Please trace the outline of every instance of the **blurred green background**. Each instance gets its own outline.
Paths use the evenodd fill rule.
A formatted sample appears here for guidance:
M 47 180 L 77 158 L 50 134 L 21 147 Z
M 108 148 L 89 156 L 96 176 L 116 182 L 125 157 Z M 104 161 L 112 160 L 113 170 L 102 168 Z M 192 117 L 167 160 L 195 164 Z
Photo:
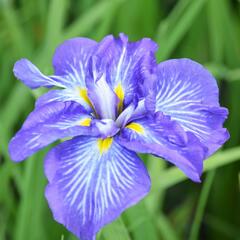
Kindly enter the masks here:
M 48 208 L 44 195 L 46 180 L 43 174 L 43 160 L 46 149 L 35 155 L 29 160 L 20 164 L 15 164 L 10 161 L 7 148 L 8 141 L 19 128 L 27 115 L 33 108 L 35 99 L 42 91 L 32 92 L 13 77 L 12 70 L 15 61 L 23 57 L 29 58 L 45 73 L 52 73 L 51 57 L 56 46 L 64 40 L 75 36 L 84 36 L 99 40 L 107 34 L 125 32 L 132 41 L 145 37 L 152 37 L 160 46 L 157 56 L 159 61 L 171 58 L 189 57 L 205 65 L 217 78 L 219 85 L 222 105 L 228 107 L 230 112 L 226 125 L 231 134 L 231 139 L 224 148 L 205 162 L 205 172 L 202 184 L 191 183 L 176 167 L 169 166 L 162 160 L 147 156 L 143 156 L 151 175 L 153 184 L 151 192 L 142 202 L 128 210 L 116 221 L 102 230 L 98 236 L 100 240 L 178 240 L 186 239 L 193 240 L 201 239 L 214 240 L 240 239 L 240 160 L 240 146 L 238 148 L 240 137 L 240 2 L 236 0 L 99 0 L 0 0 L 0 240 L 72 240 L 77 239 L 54 221 Z

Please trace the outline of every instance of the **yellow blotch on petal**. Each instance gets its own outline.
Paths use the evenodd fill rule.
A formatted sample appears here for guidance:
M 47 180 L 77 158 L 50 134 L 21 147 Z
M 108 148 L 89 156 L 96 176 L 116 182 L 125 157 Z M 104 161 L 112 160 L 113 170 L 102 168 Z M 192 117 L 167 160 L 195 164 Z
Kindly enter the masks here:
M 103 139 L 98 139 L 98 144 L 97 142 L 99 150 L 101 154 L 102 154 L 108 151 L 112 144 L 113 138 L 107 138 Z
M 79 88 L 79 95 L 83 98 L 85 102 L 89 104 L 91 107 L 92 105 L 92 104 L 88 97 L 87 93 L 87 89 L 85 88 Z
M 119 99 L 120 100 L 118 104 L 118 108 L 119 112 L 121 112 L 123 108 L 124 95 L 124 91 L 122 85 L 119 83 L 115 89 L 116 90 L 114 90 Z
M 91 118 L 85 118 L 87 119 L 80 120 L 79 124 L 80 126 L 84 126 L 89 127 L 91 123 Z
M 136 132 L 142 134 L 144 134 L 144 130 L 143 126 L 137 123 L 132 122 L 132 123 L 129 124 L 125 127 L 135 131 Z

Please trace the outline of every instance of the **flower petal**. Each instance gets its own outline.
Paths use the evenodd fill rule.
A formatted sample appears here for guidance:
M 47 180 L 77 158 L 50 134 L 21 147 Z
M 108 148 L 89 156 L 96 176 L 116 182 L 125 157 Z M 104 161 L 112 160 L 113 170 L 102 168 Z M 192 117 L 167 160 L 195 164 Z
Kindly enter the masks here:
M 129 122 L 139 118 L 142 118 L 147 112 L 146 108 L 145 107 L 145 99 L 140 100 L 139 102 L 137 98 L 132 100 L 134 101 L 128 105 L 121 113 L 116 120 L 116 124 L 122 128 Z
M 115 140 L 109 139 L 102 140 L 82 136 L 65 142 L 56 147 L 47 155 L 45 163 L 45 172 L 50 182 L 46 190 L 46 197 L 55 219 L 76 235 L 83 240 L 90 240 L 95 239 L 96 233 L 106 224 L 112 221 L 116 218 L 127 208 L 135 204 L 147 194 L 150 188 L 150 180 L 147 171 L 142 162 L 135 153 L 122 147 Z
M 40 107 L 46 104 L 53 102 L 60 102 L 73 101 L 78 103 L 85 108 L 88 112 L 92 112 L 93 110 L 89 99 L 88 98 L 86 89 L 82 88 L 74 87 L 76 88 L 70 88 L 58 90 L 51 90 L 48 92 L 39 97 L 37 101 L 36 102 L 36 107 Z
M 42 73 L 39 69 L 28 60 L 26 59 L 21 59 L 15 63 L 13 71 L 15 76 L 15 77 L 22 81 L 25 85 L 32 89 L 38 88 L 41 87 L 53 87 L 51 86 L 65 87 L 71 85 L 63 78 L 59 76 L 47 76 Z
M 194 135 L 190 133 L 186 133 L 175 121 L 171 121 L 169 117 L 164 115 L 158 112 L 153 118 L 145 118 L 139 119 L 127 125 L 125 129 L 122 130 L 122 133 L 119 138 L 120 143 L 125 147 L 136 152 L 147 153 L 153 154 L 163 158 L 175 165 L 179 168 L 190 178 L 194 181 L 200 181 L 200 177 L 202 170 L 203 160 L 205 156 L 205 149 L 199 141 Z
M 111 119 L 103 119 L 101 120 L 97 119 L 93 119 L 91 124 L 91 128 L 92 126 L 94 132 L 98 133 L 99 134 L 95 136 L 98 136 L 102 138 L 106 138 L 111 137 L 117 134 L 120 129 L 115 122 Z
M 147 38 L 145 38 L 140 41 L 133 43 L 129 43 L 127 38 L 124 34 L 120 34 L 120 37 L 116 39 L 112 36 L 108 36 L 103 39 L 99 44 L 96 54 L 109 63 L 108 67 L 107 80 L 122 102 L 127 105 L 132 101 L 134 93 L 136 94 L 138 86 L 144 80 L 143 75 L 145 68 L 151 67 L 149 62 L 154 60 L 153 56 L 152 56 L 157 49 L 157 44 L 151 40 Z M 149 61 L 144 61 L 145 58 L 149 60 Z
M 82 86 L 85 86 L 85 82 L 86 70 L 88 63 L 89 58 L 92 56 L 95 51 L 96 45 L 97 47 L 97 42 L 87 38 L 82 38 L 74 38 L 67 40 L 58 46 L 53 57 L 53 65 L 56 75 L 68 75 L 72 76 L 72 80 L 76 82 Z
M 92 55 L 97 44 L 95 41 L 85 38 L 72 38 L 74 39 L 67 40 L 56 49 L 53 59 L 53 64 L 55 72 L 55 75 L 51 76 L 46 76 L 40 72 L 38 68 L 26 59 L 22 59 L 16 62 L 13 70 L 16 77 L 21 80 L 24 84 L 33 89 L 41 87 L 50 87 L 55 86 L 65 88 L 71 88 L 76 87 L 85 88 L 85 79 L 87 70 L 88 60 Z
M 11 158 L 15 161 L 20 161 L 31 155 L 40 149 L 53 142 L 59 139 L 67 137 L 72 137 L 78 135 L 82 135 L 86 134 L 93 135 L 98 135 L 99 133 L 93 130 L 97 128 L 91 128 L 91 116 L 78 104 L 70 102 L 60 103 L 56 103 L 54 102 L 37 109 L 31 113 L 23 125 L 22 129 L 14 136 L 10 142 L 9 146 L 9 150 Z
M 199 138 L 202 143 L 209 148 L 208 155 L 212 154 L 215 151 L 228 139 L 229 135 L 226 129 L 222 127 L 223 121 L 227 118 L 228 110 L 219 106 L 218 89 L 216 81 L 210 73 L 203 67 L 199 64 L 189 59 L 180 59 L 178 60 L 170 60 L 159 64 L 157 71 L 157 80 L 155 88 L 156 94 L 156 111 L 160 111 L 171 116 L 172 119 L 177 121 L 182 126 L 184 130 L 189 131 Z
M 111 119 L 115 120 L 116 118 L 117 112 L 117 108 L 119 100 L 117 96 L 109 86 L 107 82 L 106 83 L 105 74 L 100 73 L 98 77 L 95 79 L 89 80 L 87 84 L 88 91 L 88 95 L 98 116 L 103 119 Z

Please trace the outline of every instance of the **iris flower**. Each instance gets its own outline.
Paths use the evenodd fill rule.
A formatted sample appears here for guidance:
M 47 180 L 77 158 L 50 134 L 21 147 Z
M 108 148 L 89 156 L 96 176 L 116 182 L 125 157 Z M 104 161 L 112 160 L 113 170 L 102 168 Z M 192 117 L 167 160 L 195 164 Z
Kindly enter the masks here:
M 14 69 L 14 75 L 32 90 L 41 87 L 52 88 L 37 100 L 34 111 L 28 116 L 22 127 L 11 140 L 9 147 L 11 158 L 18 162 L 23 160 L 47 145 L 59 139 L 63 141 L 49 152 L 45 159 L 44 169 L 49 182 L 45 194 L 55 219 L 82 240 L 90 240 L 95 239 L 97 233 L 103 226 L 117 218 L 125 209 L 135 204 L 149 192 L 151 184 L 147 170 L 137 153 L 148 153 L 162 158 L 175 165 L 187 175 L 191 180 L 199 182 L 203 167 L 203 160 L 215 152 L 229 137 L 228 132 L 222 125 L 228 114 L 228 110 L 219 105 L 218 87 L 215 79 L 203 66 L 189 59 L 180 59 L 170 60 L 157 64 L 154 55 L 157 49 L 156 43 L 146 37 L 138 42 L 129 42 L 126 35 L 122 34 L 117 38 L 106 36 L 102 41 L 98 42 L 85 38 L 75 38 L 66 41 L 56 49 L 53 59 L 54 75 L 46 76 L 34 65 L 26 59 L 22 59 L 16 62 Z

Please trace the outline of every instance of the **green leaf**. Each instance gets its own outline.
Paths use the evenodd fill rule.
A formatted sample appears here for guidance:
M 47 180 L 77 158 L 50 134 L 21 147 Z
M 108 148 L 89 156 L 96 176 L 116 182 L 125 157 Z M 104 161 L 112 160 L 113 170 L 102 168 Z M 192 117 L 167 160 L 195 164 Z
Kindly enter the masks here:
M 240 160 L 240 147 L 236 147 L 232 148 L 228 149 L 230 150 L 225 150 L 221 152 L 219 152 L 212 156 L 208 159 L 204 161 L 204 172 L 215 169 L 234 162 Z M 159 174 L 159 178 L 162 184 L 161 183 L 161 188 L 164 189 L 171 187 L 187 179 L 187 176 L 177 168 L 176 167 L 172 167 L 168 170 L 166 170 Z
M 161 35 L 161 32 L 158 34 L 156 39 L 160 46 L 161 46 L 157 54 L 157 58 L 160 60 L 163 60 L 169 57 L 172 52 L 190 28 L 195 18 L 196 18 L 200 15 L 201 11 L 203 8 L 206 1 L 207 0 L 200 0 L 196 1 L 190 1 L 191 3 L 185 11 L 185 4 L 186 3 L 182 3 L 180 10 L 181 8 L 181 14 L 182 14 L 180 18 L 174 18 L 174 23 L 171 24 L 175 25 L 164 35 Z M 182 2 L 186 1 L 182 0 Z M 161 25 L 160 28 L 161 30 Z
M 106 240 L 110 239 L 119 240 L 131 240 L 130 236 L 129 235 L 128 231 L 121 217 L 119 217 L 119 218 L 110 224 L 105 226 L 101 232 L 100 231 L 99 238 L 97 239 Z
M 208 173 L 206 178 L 204 182 L 203 188 L 201 192 L 195 215 L 190 233 L 190 235 L 189 240 L 196 240 L 200 239 L 198 238 L 201 225 L 207 201 L 210 191 L 213 181 L 215 174 L 215 170 L 213 170 Z
M 130 232 L 133 237 L 133 239 L 142 240 L 150 239 L 153 240 L 159 240 L 158 235 L 156 227 L 156 222 L 153 220 L 151 215 L 147 209 L 143 199 L 143 201 L 142 201 L 136 205 L 128 209 L 123 215 L 123 217 L 127 224 L 129 232 Z
M 3 7 L 0 8 L 0 13 L 2 14 L 5 25 L 5 30 L 7 31 L 8 35 L 8 40 L 10 40 L 12 45 L 12 49 L 14 49 L 16 54 L 18 54 L 18 56 L 25 55 L 29 55 L 31 47 L 32 47 L 27 35 L 26 35 L 24 30 L 20 23 L 18 14 L 17 13 L 13 8 L 9 2 L 6 2 Z
M 43 162 L 42 160 L 46 150 L 35 155 L 26 162 L 26 165 L 24 177 L 22 180 L 23 184 L 23 190 L 21 193 L 22 197 L 18 208 L 17 219 L 14 234 L 15 232 L 15 240 L 26 240 L 30 235 L 32 239 L 37 240 L 46 239 L 46 233 L 45 228 L 44 221 L 41 222 L 41 215 L 46 203 L 44 197 L 44 186 L 46 182 L 42 169 Z M 31 223 L 31 227 L 29 227 L 29 223 Z M 41 169 L 41 171 L 38 170 Z
M 121 0 L 113 0 L 110 4 L 108 0 L 103 0 L 94 5 L 91 9 L 86 12 L 73 22 L 65 31 L 63 38 L 66 39 L 77 36 L 84 35 L 89 32 L 90 32 L 94 25 L 103 19 L 107 11 L 111 10 L 112 4 L 123 1 Z

